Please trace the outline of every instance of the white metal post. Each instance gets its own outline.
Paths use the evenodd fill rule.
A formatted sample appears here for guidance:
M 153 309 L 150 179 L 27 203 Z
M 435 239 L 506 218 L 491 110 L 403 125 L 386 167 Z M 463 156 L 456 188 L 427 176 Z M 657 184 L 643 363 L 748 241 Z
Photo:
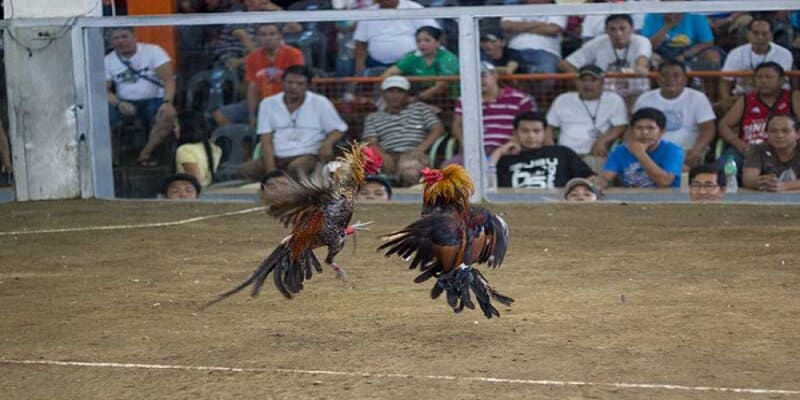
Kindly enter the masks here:
M 464 165 L 472 178 L 476 186 L 476 193 L 471 199 L 474 203 L 485 198 L 485 191 L 483 176 L 484 170 L 483 149 L 482 108 L 479 71 L 479 48 L 477 18 L 465 15 L 458 18 L 459 33 L 460 73 L 460 83 L 462 104 L 463 146 Z

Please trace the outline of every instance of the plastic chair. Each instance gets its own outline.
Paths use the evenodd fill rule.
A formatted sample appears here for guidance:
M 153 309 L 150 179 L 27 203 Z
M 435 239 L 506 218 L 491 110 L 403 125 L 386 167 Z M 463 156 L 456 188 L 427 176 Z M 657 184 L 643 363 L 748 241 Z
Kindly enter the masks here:
M 249 152 L 244 150 L 253 144 L 255 131 L 248 125 L 238 124 L 218 128 L 211 134 L 211 140 L 222 148 L 223 154 L 220 164 L 216 172 L 216 176 L 219 181 L 234 179 L 237 174 L 241 164 L 249 160 Z
M 444 149 L 442 160 L 447 160 L 453 157 L 457 148 L 457 140 L 448 134 L 438 137 L 431 146 L 428 152 L 429 162 L 430 166 L 434 168 L 438 166 L 440 148 Z
M 209 70 L 205 70 L 197 73 L 188 80 L 186 87 L 186 106 L 192 108 L 209 112 L 218 108 L 223 105 L 232 103 L 239 100 L 239 77 L 232 71 L 223 67 L 216 67 Z M 200 104 L 195 104 L 195 95 L 200 92 L 206 95 L 201 97 Z M 230 95 L 228 99 L 225 98 L 226 88 L 228 84 L 230 87 Z

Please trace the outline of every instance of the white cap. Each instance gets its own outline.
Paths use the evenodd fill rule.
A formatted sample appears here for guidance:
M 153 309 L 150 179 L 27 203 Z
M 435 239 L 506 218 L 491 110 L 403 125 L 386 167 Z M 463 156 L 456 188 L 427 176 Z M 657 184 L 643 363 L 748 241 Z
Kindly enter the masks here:
M 394 76 L 390 76 L 384 79 L 381 85 L 381 90 L 386 90 L 392 88 L 399 88 L 408 91 L 410 88 L 410 83 L 406 77 L 395 75 Z

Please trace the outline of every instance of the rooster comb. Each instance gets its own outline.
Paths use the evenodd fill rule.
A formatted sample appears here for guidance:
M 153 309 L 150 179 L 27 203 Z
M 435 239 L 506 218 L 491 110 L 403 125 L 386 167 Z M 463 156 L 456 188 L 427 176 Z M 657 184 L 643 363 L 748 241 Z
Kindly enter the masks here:
M 426 205 L 432 205 L 444 203 L 449 204 L 459 204 L 466 205 L 474 191 L 474 185 L 467 171 L 461 166 L 456 164 L 452 164 L 440 170 L 436 169 L 431 170 L 427 168 L 421 171 L 425 184 L 425 188 L 423 194 L 423 200 Z

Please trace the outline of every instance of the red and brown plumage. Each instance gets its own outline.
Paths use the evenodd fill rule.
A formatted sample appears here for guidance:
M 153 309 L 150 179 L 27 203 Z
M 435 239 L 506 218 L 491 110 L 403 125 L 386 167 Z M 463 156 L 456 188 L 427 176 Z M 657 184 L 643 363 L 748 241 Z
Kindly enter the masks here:
M 484 263 L 493 268 L 502 264 L 508 245 L 508 229 L 502 218 L 494 215 L 485 208 L 469 205 L 469 199 L 474 191 L 474 185 L 462 166 L 452 165 L 440 170 L 423 170 L 424 189 L 422 217 L 403 229 L 385 237 L 386 242 L 380 246 L 378 250 L 386 250 L 387 257 L 396 254 L 410 262 L 410 269 L 419 268 L 422 272 L 414 281 L 419 283 L 434 277 L 438 279 L 431 292 L 431 297 L 436 298 L 446 291 L 448 303 L 459 313 L 464 307 L 473 308 L 470 292 L 474 293 L 479 304 L 486 317 L 499 316 L 499 312 L 491 303 L 490 298 L 509 306 L 513 299 L 499 293 L 489 285 L 482 273 L 472 265 Z
M 350 226 L 356 194 L 368 175 L 379 172 L 382 161 L 379 152 L 362 144 L 354 143 L 344 155 L 328 165 L 313 177 L 290 182 L 285 187 L 263 196 L 269 214 L 278 219 L 286 226 L 291 226 L 292 231 L 244 282 L 207 303 L 205 307 L 220 301 L 252 284 L 252 297 L 258 294 L 267 276 L 272 272 L 276 288 L 289 300 L 302 290 L 304 281 L 311 278 L 314 270 L 322 272 L 321 264 L 312 250 L 327 246 L 327 254 L 323 262 L 332 268 L 340 279 L 347 280 L 345 271 L 333 261 L 343 247 L 346 237 L 354 227 Z

